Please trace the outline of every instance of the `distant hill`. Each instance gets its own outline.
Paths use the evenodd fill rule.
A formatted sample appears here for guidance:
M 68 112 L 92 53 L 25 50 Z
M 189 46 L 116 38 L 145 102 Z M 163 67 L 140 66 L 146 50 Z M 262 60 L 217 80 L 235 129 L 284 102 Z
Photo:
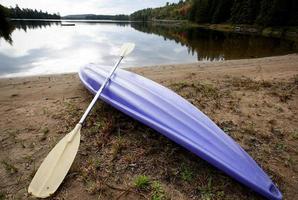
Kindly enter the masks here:
M 73 15 L 70 15 L 62 16 L 62 19 L 85 19 L 89 17 L 96 16 L 95 14 L 77 14 Z
M 71 15 L 63 16 L 62 19 L 66 19 L 83 20 L 129 20 L 129 16 L 127 15 L 103 15 L 87 14 L 79 14 L 77 15 Z

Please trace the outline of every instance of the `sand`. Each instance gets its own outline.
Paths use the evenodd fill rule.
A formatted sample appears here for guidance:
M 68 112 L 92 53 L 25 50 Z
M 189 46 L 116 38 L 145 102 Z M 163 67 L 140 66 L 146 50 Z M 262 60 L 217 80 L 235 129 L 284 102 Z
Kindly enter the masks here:
M 263 168 L 278 185 L 286 199 L 293 199 L 298 196 L 298 112 L 298 53 L 284 56 L 216 62 L 132 68 L 129 69 L 172 89 L 203 111 L 244 148 Z M 262 197 L 225 175 L 202 160 L 152 130 L 129 118 L 104 103 L 99 102 L 95 111 L 88 119 L 82 133 L 82 143 L 76 159 L 68 175 L 52 199 L 131 199 L 154 198 L 154 195 L 166 199 L 253 199 L 262 199 Z M 89 103 L 92 97 L 81 84 L 77 74 L 66 74 L 17 78 L 0 79 L 0 199 L 31 199 L 26 190 L 34 173 L 43 159 L 51 149 L 66 133 L 72 129 Z M 139 175 L 146 175 L 152 185 L 143 190 L 134 184 Z M 156 190 L 156 181 L 161 186 Z

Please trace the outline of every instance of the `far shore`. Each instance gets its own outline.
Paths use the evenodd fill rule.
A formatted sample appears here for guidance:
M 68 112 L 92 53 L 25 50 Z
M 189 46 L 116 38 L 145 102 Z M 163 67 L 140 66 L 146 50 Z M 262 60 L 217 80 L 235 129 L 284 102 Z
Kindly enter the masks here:
M 280 189 L 285 199 L 295 199 L 298 195 L 297 185 L 298 159 L 298 53 L 288 55 L 254 59 L 233 60 L 218 62 L 211 62 L 145 67 L 134 67 L 127 69 L 157 82 L 175 91 L 205 113 L 246 150 L 270 176 Z M 140 175 L 146 175 L 152 184 L 158 182 L 162 194 L 168 199 L 199 199 L 205 190 L 215 199 L 262 199 L 259 195 L 230 178 L 204 161 L 159 134 L 119 112 L 101 101 L 98 101 L 96 108 L 88 118 L 82 130 L 82 141 L 79 152 L 69 173 L 58 191 L 54 194 L 54 199 L 111 199 L 150 199 L 155 191 L 153 186 L 145 190 L 135 188 L 134 180 Z M 7 199 L 31 199 L 26 190 L 36 169 L 50 150 L 67 132 L 73 128 L 92 99 L 92 95 L 83 87 L 76 72 L 69 74 L 61 74 L 0 79 L 0 180 L 0 195 Z

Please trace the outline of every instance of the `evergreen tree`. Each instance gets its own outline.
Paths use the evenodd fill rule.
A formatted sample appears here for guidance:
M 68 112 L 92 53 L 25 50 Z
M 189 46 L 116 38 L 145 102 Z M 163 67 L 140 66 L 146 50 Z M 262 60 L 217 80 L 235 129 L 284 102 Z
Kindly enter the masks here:
M 296 25 L 297 27 L 298 23 L 298 1 L 296 0 L 291 0 L 290 9 L 288 24 L 289 25 Z
M 231 20 L 233 23 L 246 24 L 252 24 L 255 22 L 259 9 L 260 5 L 260 1 L 258 0 L 235 0 L 231 10 Z
M 217 7 L 216 5 L 215 10 L 212 16 L 211 22 L 214 23 L 220 23 L 225 22 L 230 19 L 231 8 L 232 6 L 233 1 L 231 0 L 222 0 L 218 2 L 217 3 Z
M 261 25 L 268 26 L 276 26 L 283 25 L 287 24 L 288 19 L 291 14 L 289 12 L 290 10 L 291 0 L 262 0 L 261 3 L 260 11 L 256 22 Z
M 38 11 L 35 9 L 36 10 L 26 8 L 22 9 L 21 9 L 17 4 L 15 8 L 9 8 L 9 13 L 8 17 L 12 18 L 27 19 L 59 19 L 61 18 L 60 15 L 54 14 L 50 14 L 47 12 Z

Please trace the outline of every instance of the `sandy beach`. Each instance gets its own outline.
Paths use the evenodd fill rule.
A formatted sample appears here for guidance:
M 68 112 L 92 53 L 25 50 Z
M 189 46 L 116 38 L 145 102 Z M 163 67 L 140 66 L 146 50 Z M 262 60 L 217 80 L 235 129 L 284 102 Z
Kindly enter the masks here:
M 185 98 L 205 113 L 250 154 L 279 187 L 286 199 L 290 200 L 298 197 L 298 54 L 254 59 L 233 60 L 229 61 L 132 68 L 128 69 L 170 88 Z M 164 199 L 263 199 L 262 197 L 224 174 L 193 154 L 152 130 L 119 112 L 103 102 L 99 101 L 94 111 L 87 120 L 82 132 L 82 142 L 73 166 L 59 189 L 51 199 L 151 199 L 157 194 Z M 0 199 L 32 199 L 27 193 L 27 188 L 35 172 L 43 159 L 57 142 L 73 128 L 90 102 L 92 97 L 80 82 L 77 74 L 56 75 L 0 79 Z M 135 179 L 140 175 L 148 175 L 151 185 L 144 189 L 135 188 Z M 156 182 L 160 186 L 156 190 Z

